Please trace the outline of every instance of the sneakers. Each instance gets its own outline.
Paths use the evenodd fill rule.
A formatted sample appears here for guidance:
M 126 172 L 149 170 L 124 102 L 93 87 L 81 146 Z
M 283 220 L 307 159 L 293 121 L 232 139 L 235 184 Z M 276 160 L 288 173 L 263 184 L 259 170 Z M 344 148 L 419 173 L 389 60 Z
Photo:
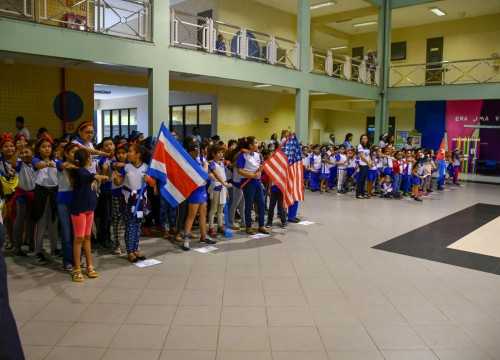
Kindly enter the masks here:
M 288 223 L 286 222 L 285 222 L 281 224 L 281 228 L 284 229 L 286 229 L 288 227 Z
M 181 245 L 182 246 L 180 246 L 183 251 L 188 251 L 190 250 L 190 246 L 189 239 L 184 239 Z
M 217 230 L 214 228 L 210 228 L 208 232 L 209 234 L 209 236 L 214 237 L 218 237 Z
M 272 222 L 268 221 L 265 226 L 267 228 L 273 227 L 272 226 Z
M 413 199 L 416 201 L 422 202 L 422 199 L 419 197 L 415 196 Z
M 120 255 L 122 254 L 120 246 L 118 245 L 119 246 L 115 246 L 113 250 L 113 254 L 116 255 Z
M 222 235 L 225 235 L 226 231 L 226 227 L 223 225 L 221 226 L 219 226 L 217 230 L 218 233 Z
M 43 253 L 38 253 L 36 254 L 35 255 L 35 260 L 36 264 L 41 265 L 46 265 L 48 262 L 48 260 Z
M 51 256 L 53 257 L 62 258 L 63 255 L 61 250 L 60 249 L 56 249 L 52 251 L 51 252 Z
M 230 229 L 238 231 L 236 230 L 240 230 L 240 226 L 236 223 L 231 223 L 230 225 Z
M 213 239 L 209 238 L 211 237 L 206 236 L 206 237 L 200 239 L 199 242 L 202 243 L 208 244 L 212 245 L 217 243 L 217 241 Z
M 14 255 L 25 258 L 28 256 L 22 249 L 18 249 L 18 250 L 13 251 Z

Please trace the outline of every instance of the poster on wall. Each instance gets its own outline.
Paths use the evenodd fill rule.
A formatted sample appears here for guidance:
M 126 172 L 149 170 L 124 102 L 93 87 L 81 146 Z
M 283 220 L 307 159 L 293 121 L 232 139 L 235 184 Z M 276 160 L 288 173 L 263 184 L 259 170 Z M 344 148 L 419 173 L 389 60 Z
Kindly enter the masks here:
M 408 137 L 413 137 L 413 143 L 412 141 L 413 147 L 414 149 L 418 149 L 422 147 L 422 134 L 414 131 L 396 131 L 395 147 L 400 149 L 404 147 L 404 146 L 407 142 Z

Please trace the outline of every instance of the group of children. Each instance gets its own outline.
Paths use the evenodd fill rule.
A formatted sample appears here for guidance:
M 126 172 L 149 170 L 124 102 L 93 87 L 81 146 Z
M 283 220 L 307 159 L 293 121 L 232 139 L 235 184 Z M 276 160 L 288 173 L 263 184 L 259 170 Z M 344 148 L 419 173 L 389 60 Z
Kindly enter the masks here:
M 91 259 L 91 244 L 92 240 L 120 255 L 122 238 L 130 263 L 147 259 L 138 246 L 141 233 L 152 236 L 152 222 L 164 238 L 176 240 L 182 250 L 189 251 L 191 239 L 207 244 L 215 244 L 217 237 L 227 235 L 226 223 L 233 230 L 244 230 L 251 235 L 257 232 L 268 234 L 273 222 L 276 209 L 283 229 L 287 227 L 289 221 L 296 222 L 297 202 L 285 210 L 281 191 L 264 172 L 262 164 L 280 144 L 277 138 L 266 144 L 259 144 L 253 136 L 229 141 L 227 145 L 220 141 L 199 142 L 193 137 L 186 137 L 181 144 L 203 172 L 208 173 L 208 180 L 192 192 L 187 199 L 175 207 L 158 194 L 159 181 L 146 174 L 153 144 L 138 131 L 134 131 L 128 139 L 104 137 L 99 145 L 94 143 L 95 132 L 91 121 L 79 124 L 74 135 L 53 141 L 47 132 L 42 132 L 37 140 L 28 144 L 23 134 L 13 137 L 4 133 L 0 140 L 0 173 L 2 181 L 3 216 L 8 235 L 6 249 L 21 257 L 28 256 L 21 246 L 26 245 L 35 253 L 36 264 L 48 264 L 43 245 L 44 235 L 48 233 L 51 257 L 62 258 L 63 268 L 72 272 L 74 281 L 83 281 L 81 265 L 82 249 L 86 260 L 85 274 L 90 278 L 98 276 Z M 368 198 L 377 195 L 399 199 L 408 194 L 417 201 L 430 191 L 432 173 L 436 170 L 432 150 L 412 150 L 398 151 L 391 146 L 368 148 L 362 164 L 356 150 L 347 142 L 343 145 L 303 146 L 304 186 L 314 192 L 327 193 L 336 186 L 338 194 L 345 194 L 365 179 L 359 179 L 361 166 L 367 166 L 365 193 L 357 198 Z M 446 160 L 453 169 L 453 182 L 458 185 L 457 156 Z M 201 234 L 192 233 L 192 229 L 196 222 Z M 252 228 L 253 213 L 258 224 L 257 229 Z M 438 182 L 437 190 L 443 190 L 443 183 Z M 120 230 L 124 224 L 124 235 Z

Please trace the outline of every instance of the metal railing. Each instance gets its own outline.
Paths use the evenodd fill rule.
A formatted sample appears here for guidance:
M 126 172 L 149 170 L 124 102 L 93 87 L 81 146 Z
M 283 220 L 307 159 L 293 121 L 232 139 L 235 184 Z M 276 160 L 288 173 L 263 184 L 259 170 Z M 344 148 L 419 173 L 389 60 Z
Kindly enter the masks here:
M 300 44 L 295 41 L 278 37 L 258 31 L 223 22 L 178 11 L 171 9 L 171 17 L 170 46 L 201 51 L 253 61 L 300 70 L 299 57 Z
M 6 6 L 0 7 L 0 16 L 8 17 L 71 29 L 99 33 L 145 41 L 152 42 L 152 5 L 149 1 L 131 0 L 0 0 Z
M 473 84 L 500 82 L 500 58 L 492 57 L 492 58 L 439 62 L 423 64 L 397 65 L 390 66 L 390 87 L 409 87 L 431 85 Z
M 344 55 L 333 54 L 331 50 L 325 50 L 317 48 L 311 48 L 310 55 L 310 63 L 311 65 L 310 72 L 314 73 L 338 78 L 351 81 L 361 82 L 366 84 L 375 85 L 379 84 L 379 68 L 371 69 L 369 68 L 364 61 Z

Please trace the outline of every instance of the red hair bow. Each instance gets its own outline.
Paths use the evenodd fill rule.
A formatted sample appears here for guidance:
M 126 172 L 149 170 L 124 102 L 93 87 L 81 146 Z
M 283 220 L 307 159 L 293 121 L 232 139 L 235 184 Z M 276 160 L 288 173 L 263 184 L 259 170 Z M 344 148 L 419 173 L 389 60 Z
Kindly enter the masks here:
M 11 138 L 12 134 L 13 133 L 5 133 L 4 131 L 0 137 L 0 147 L 4 145 L 3 144 L 7 141 L 10 141 L 14 143 L 14 140 Z

